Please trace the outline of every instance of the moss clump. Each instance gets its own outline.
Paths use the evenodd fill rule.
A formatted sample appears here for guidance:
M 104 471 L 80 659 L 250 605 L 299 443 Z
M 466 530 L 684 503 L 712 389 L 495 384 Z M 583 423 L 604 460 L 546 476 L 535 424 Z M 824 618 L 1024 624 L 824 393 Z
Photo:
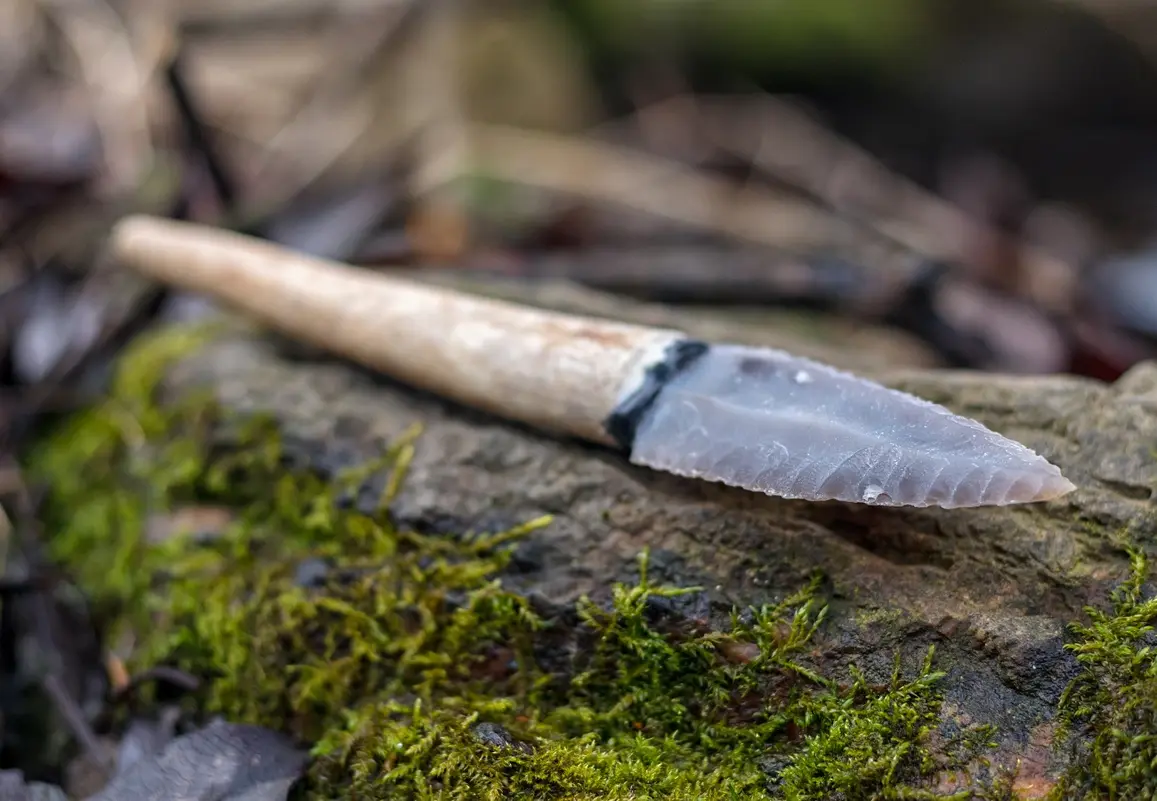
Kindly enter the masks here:
M 1137 799 L 1157 797 L 1157 654 L 1154 628 L 1157 623 L 1157 597 L 1146 597 L 1144 590 L 1149 571 L 1148 561 L 1140 550 L 1130 549 L 1132 571 L 1129 578 L 1113 592 L 1111 610 L 1086 609 L 1090 623 L 1072 627 L 1078 640 L 1065 646 L 1076 654 L 1083 672 L 1067 687 L 1060 704 L 1060 718 L 1066 729 L 1075 732 L 1079 729 L 1092 738 L 1090 746 L 1053 796 L 1057 798 L 1111 799 Z
M 908 784 L 913 778 L 938 771 L 936 761 L 925 743 L 939 723 L 940 697 L 935 687 L 944 674 L 932 670 L 933 652 L 930 648 L 920 671 L 909 682 L 902 679 L 899 655 L 890 682 L 885 688 L 873 687 L 862 673 L 853 669 L 853 685 L 844 693 L 828 696 L 811 710 L 815 735 L 782 774 L 786 799 L 837 798 L 942 798 L 937 793 L 918 793 Z M 988 728 L 970 729 L 959 742 L 963 754 L 974 755 L 982 749 Z M 958 797 L 974 798 L 969 790 Z
M 47 512 L 52 554 L 64 563 L 99 606 L 107 605 L 118 614 L 142 608 L 156 572 L 164 563 L 163 549 L 151 548 L 142 534 L 152 514 L 161 514 L 190 500 L 188 490 L 205 468 L 207 438 L 216 412 L 205 397 L 190 397 L 180 412 L 163 411 L 155 402 L 156 389 L 166 366 L 210 341 L 219 329 L 213 325 L 175 329 L 162 336 L 142 337 L 114 375 L 109 400 L 64 421 L 49 438 L 32 448 L 27 467 L 30 475 L 47 483 L 57 501 Z
M 725 632 L 695 626 L 673 612 L 677 597 L 697 590 L 654 586 L 642 554 L 638 582 L 613 587 L 608 604 L 584 599 L 571 609 L 536 603 L 504 587 L 502 575 L 517 541 L 550 521 L 544 518 L 503 534 L 433 536 L 397 529 L 386 511 L 413 451 L 412 435 L 402 436 L 380 459 L 332 480 L 290 468 L 270 422 L 229 420 L 205 398 L 161 406 L 154 397 L 164 366 L 199 340 L 171 333 L 145 341 L 127 357 L 110 401 L 70 422 L 39 448 L 30 468 L 53 488 L 47 521 L 54 553 L 113 617 L 137 667 L 169 663 L 206 678 L 198 709 L 291 732 L 313 745 L 314 757 L 303 792 L 310 798 L 549 799 L 863 799 L 944 797 L 927 790 L 944 771 L 960 769 L 984 749 L 983 730 L 969 731 L 954 747 L 932 746 L 941 702 L 931 651 L 914 676 L 904 679 L 898 660 L 891 681 L 876 687 L 855 671 L 844 685 L 816 673 L 805 663 L 825 614 L 813 584 L 781 603 L 735 614 Z M 148 537 L 156 519 L 205 505 L 232 510 L 229 523 L 211 532 L 179 531 Z M 385 475 L 381 504 L 365 509 L 348 500 Z

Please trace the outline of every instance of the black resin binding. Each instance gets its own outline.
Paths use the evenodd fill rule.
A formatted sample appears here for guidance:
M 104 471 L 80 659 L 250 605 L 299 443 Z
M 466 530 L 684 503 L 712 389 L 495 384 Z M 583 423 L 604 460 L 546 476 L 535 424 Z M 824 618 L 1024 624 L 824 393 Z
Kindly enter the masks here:
M 672 343 L 665 350 L 662 359 L 647 368 L 640 386 L 620 403 L 611 413 L 604 423 L 605 429 L 626 452 L 630 453 L 640 423 L 664 387 L 673 379 L 706 353 L 710 347 L 709 343 L 690 339 L 683 339 Z

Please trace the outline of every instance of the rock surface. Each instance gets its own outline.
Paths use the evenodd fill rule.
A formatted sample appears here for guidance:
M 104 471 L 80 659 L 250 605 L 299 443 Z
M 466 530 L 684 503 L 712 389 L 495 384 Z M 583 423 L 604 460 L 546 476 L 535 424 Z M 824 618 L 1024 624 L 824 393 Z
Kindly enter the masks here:
M 947 708 L 961 721 L 994 723 L 999 729 L 999 763 L 1022 762 L 1017 787 L 1029 798 L 1047 790 L 1058 766 L 1051 751 L 1051 723 L 1060 694 L 1078 667 L 1064 647 L 1066 623 L 1080 618 L 1084 604 L 1099 604 L 1128 571 L 1122 540 L 1151 546 L 1157 539 L 1157 364 L 1141 364 L 1112 386 L 1075 378 L 1018 378 L 919 370 L 886 372 L 848 346 L 837 361 L 848 368 L 863 360 L 875 377 L 966 414 L 1029 446 L 1059 465 L 1080 489 L 1059 501 L 1035 506 L 944 511 L 791 502 L 634 468 L 611 452 L 534 432 L 460 408 L 338 363 L 290 357 L 265 337 L 237 335 L 187 359 L 170 374 L 171 391 L 210 385 L 231 410 L 271 412 L 281 421 L 292 453 L 314 466 L 332 470 L 361 460 L 417 422 L 423 425 L 414 460 L 392 512 L 401 522 L 425 530 L 501 529 L 549 513 L 555 522 L 520 544 L 510 583 L 555 601 L 606 597 L 614 580 L 633 581 L 637 554 L 645 545 L 652 549 L 652 575 L 657 581 L 708 588 L 685 613 L 721 620 L 730 608 L 780 600 L 822 570 L 833 609 L 821 648 L 825 671 L 855 663 L 871 675 L 886 676 L 897 649 L 914 662 L 935 642 L 940 668 L 947 670 Z M 716 338 L 726 335 L 726 322 L 682 317 L 685 328 L 708 325 Z M 648 319 L 655 309 L 618 303 L 619 316 Z M 762 337 L 763 343 L 791 348 L 793 339 L 781 331 Z M 836 351 L 797 339 L 796 344 L 821 358 Z M 758 332 L 738 326 L 734 336 L 748 342 L 762 341 Z M 563 294 L 565 306 L 582 308 L 584 293 Z

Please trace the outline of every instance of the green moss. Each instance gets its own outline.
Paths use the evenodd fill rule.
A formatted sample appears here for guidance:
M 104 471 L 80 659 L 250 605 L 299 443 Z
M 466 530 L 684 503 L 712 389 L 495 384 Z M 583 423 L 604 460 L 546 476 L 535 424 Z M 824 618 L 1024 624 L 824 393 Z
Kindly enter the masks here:
M 828 697 L 811 711 L 814 736 L 783 774 L 786 799 L 839 798 L 942 798 L 940 794 L 916 791 L 909 782 L 937 771 L 936 757 L 927 746 L 927 739 L 938 726 L 941 700 L 935 686 L 944 675 L 932 670 L 934 650 L 930 648 L 918 675 L 904 682 L 898 654 L 893 674 L 887 688 L 873 687 L 860 672 L 853 670 L 854 681 L 849 691 Z M 967 757 L 978 753 L 989 733 L 988 728 L 971 729 L 956 744 Z M 970 789 L 956 795 L 960 799 L 975 797 Z
M 1157 623 L 1157 597 L 1145 597 L 1144 586 L 1150 570 L 1143 552 L 1130 548 L 1132 567 L 1130 578 L 1113 592 L 1110 611 L 1088 608 L 1089 624 L 1072 626 L 1077 640 L 1065 646 L 1076 654 L 1083 672 L 1067 687 L 1060 704 L 1060 719 L 1066 731 L 1089 735 L 1091 742 L 1055 794 L 1056 798 L 1109 799 L 1153 798 L 1157 791 L 1157 655 L 1154 628 Z
M 28 471 L 33 478 L 45 481 L 60 501 L 48 512 L 53 556 L 65 563 L 99 605 L 112 604 L 118 613 L 139 608 L 164 557 L 160 549 L 150 549 L 142 536 L 150 514 L 163 513 L 181 502 L 187 486 L 198 476 L 204 465 L 203 440 L 213 422 L 213 409 L 206 399 L 190 397 L 182 414 L 163 412 L 154 399 L 165 366 L 203 345 L 219 332 L 215 325 L 180 328 L 140 339 L 114 375 L 111 397 L 103 404 L 72 417 L 32 450 Z
M 815 582 L 778 604 L 735 613 L 723 630 L 696 627 L 671 609 L 696 589 L 655 586 L 641 554 L 638 581 L 613 587 L 607 604 L 583 598 L 573 609 L 537 604 L 505 587 L 502 574 L 519 540 L 550 522 L 544 518 L 500 534 L 423 535 L 393 526 L 386 510 L 405 473 L 417 432 L 405 432 L 381 457 L 333 480 L 288 468 L 275 426 L 265 419 L 229 419 L 205 397 L 158 405 L 157 380 L 167 365 L 202 339 L 168 333 L 144 341 L 127 356 L 109 401 L 69 422 L 38 448 L 29 469 L 53 487 L 47 520 L 53 553 L 109 614 L 136 667 L 173 664 L 206 679 L 197 709 L 288 731 L 311 743 L 314 755 L 304 792 L 309 798 L 548 799 L 830 799 L 932 798 L 937 777 L 970 763 L 987 746 L 985 729 L 969 730 L 946 746 L 935 736 L 941 703 L 932 651 L 913 675 L 904 679 L 898 659 L 891 680 L 877 687 L 855 670 L 846 682 L 819 675 L 807 664 L 826 613 Z M 156 530 L 181 510 L 207 506 L 232 510 L 228 524 L 209 532 Z M 381 482 L 385 487 L 376 509 L 357 508 L 345 500 Z

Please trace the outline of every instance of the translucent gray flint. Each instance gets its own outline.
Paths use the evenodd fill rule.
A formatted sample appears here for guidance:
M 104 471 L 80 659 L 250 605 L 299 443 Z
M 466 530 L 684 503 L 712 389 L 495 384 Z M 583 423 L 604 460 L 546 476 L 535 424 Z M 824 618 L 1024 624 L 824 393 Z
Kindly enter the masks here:
M 1074 488 L 1058 468 L 1031 450 L 941 406 L 815 362 L 775 350 L 727 345 L 717 345 L 665 387 L 639 426 L 631 456 L 632 463 L 784 497 L 890 505 L 958 507 L 1023 503 L 1054 498 Z

